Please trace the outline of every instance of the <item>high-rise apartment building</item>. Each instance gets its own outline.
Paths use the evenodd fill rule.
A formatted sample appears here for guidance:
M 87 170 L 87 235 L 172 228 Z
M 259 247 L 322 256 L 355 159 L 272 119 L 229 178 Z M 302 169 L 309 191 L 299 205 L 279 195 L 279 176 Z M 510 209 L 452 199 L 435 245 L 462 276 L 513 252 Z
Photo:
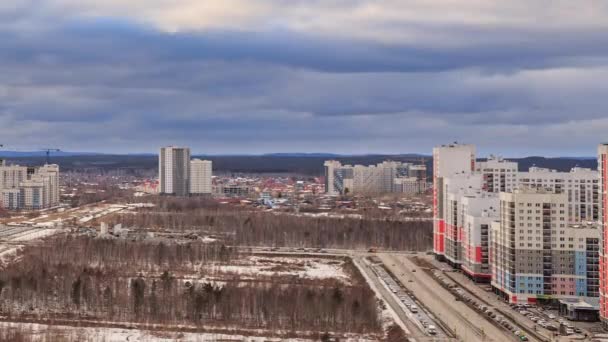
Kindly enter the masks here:
M 507 161 L 500 157 L 491 156 L 485 161 L 476 162 L 475 171 L 483 174 L 483 184 L 482 186 L 484 191 L 495 193 L 504 192 L 511 192 L 517 187 L 518 165 L 516 162 Z
M 325 179 L 326 193 L 333 195 L 358 194 L 377 194 L 399 192 L 408 191 L 412 191 L 416 189 L 426 189 L 426 185 L 424 180 L 417 181 L 416 184 L 411 184 L 410 173 L 420 177 L 421 168 L 411 170 L 412 164 L 390 161 L 368 166 L 360 165 L 343 165 L 337 161 L 327 161 L 324 163 L 325 169 Z M 396 181 L 403 178 L 404 179 L 408 178 L 408 181 Z
M 458 269 L 462 260 L 463 249 L 462 245 L 464 221 L 464 213 L 462 203 L 462 199 L 467 195 L 481 191 L 482 175 L 470 173 L 457 174 L 444 178 L 442 183 L 443 187 L 442 194 L 443 202 L 442 206 L 443 210 L 444 229 L 444 256 L 447 262 Z
M 568 222 L 573 223 L 588 221 L 597 221 L 599 218 L 599 183 L 598 172 L 590 169 L 577 167 L 568 172 L 559 172 L 555 170 L 535 167 L 531 167 L 528 172 L 520 172 L 518 176 L 518 183 L 520 187 L 544 189 L 550 192 L 567 194 L 567 218 Z
M 340 190 L 336 188 L 335 183 L 335 174 L 336 170 L 342 167 L 342 164 L 338 161 L 332 160 L 328 160 L 330 161 L 325 161 L 324 165 L 325 171 L 325 192 L 330 195 L 336 195 L 340 194 Z
M 532 303 L 569 298 L 597 298 L 599 288 L 598 267 L 600 230 L 594 223 L 572 225 L 567 222 L 567 209 L 568 201 L 567 194 L 550 192 L 545 190 L 528 188 L 500 194 L 500 222 L 492 225 L 491 236 L 491 250 L 492 288 L 511 303 Z
M 58 205 L 60 200 L 59 191 L 59 169 L 58 165 L 45 165 L 41 167 L 28 167 L 16 165 L 10 165 L 2 164 L 0 167 L 0 186 L 2 207 L 13 210 L 23 209 L 28 210 L 35 210 L 53 207 Z
M 604 326 L 608 328 L 608 143 L 599 144 L 598 151 L 599 190 L 599 214 L 598 216 L 602 231 L 600 241 L 600 261 L 599 265 L 600 273 L 599 280 L 600 278 L 600 298 L 599 302 L 600 306 L 600 317 Z
M 190 163 L 190 194 L 195 195 L 210 195 L 212 192 L 212 162 L 207 160 L 194 159 Z
M 169 146 L 160 149 L 159 160 L 159 171 L 160 193 L 165 194 L 179 196 L 188 196 L 190 188 L 190 149 L 186 147 L 177 147 Z
M 433 229 L 434 247 L 434 253 L 438 258 L 443 259 L 445 252 L 445 234 L 446 230 L 443 206 L 444 200 L 444 189 L 443 182 L 444 178 L 461 173 L 469 173 L 475 169 L 475 146 L 471 145 L 464 145 L 454 144 L 438 146 L 433 149 L 433 211 L 434 225 Z
M 491 277 L 490 260 L 490 236 L 491 226 L 499 217 L 499 194 L 481 191 L 474 193 L 470 193 L 462 197 L 461 201 L 462 213 L 462 231 L 461 242 L 463 251 L 461 254 L 461 268 L 463 272 L 476 282 L 482 282 L 486 283 L 490 282 Z

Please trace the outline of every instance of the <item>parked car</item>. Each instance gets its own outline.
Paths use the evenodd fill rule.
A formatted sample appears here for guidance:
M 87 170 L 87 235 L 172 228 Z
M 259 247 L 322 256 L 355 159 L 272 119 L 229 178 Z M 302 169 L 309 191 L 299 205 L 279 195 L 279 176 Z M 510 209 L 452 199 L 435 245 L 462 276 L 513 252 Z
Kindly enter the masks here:
M 553 314 L 549 314 L 548 317 L 551 319 L 555 319 L 556 317 L 557 316 Z

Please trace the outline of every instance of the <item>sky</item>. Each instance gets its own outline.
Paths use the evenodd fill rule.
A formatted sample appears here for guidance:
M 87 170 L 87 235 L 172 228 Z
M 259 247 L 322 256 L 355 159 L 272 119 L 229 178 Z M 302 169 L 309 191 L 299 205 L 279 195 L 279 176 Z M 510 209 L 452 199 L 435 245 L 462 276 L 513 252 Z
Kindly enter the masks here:
M 570 156 L 594 156 L 597 144 L 608 140 L 608 1 L 602 0 L 220 0 L 1 0 L 0 9 L 0 142 L 8 151 L 54 147 L 69 151 L 90 151 L 114 153 L 154 152 L 163 145 L 185 145 L 202 154 L 251 154 L 276 152 L 381 153 L 431 153 L 432 146 L 455 141 L 477 144 L 480 154 Z

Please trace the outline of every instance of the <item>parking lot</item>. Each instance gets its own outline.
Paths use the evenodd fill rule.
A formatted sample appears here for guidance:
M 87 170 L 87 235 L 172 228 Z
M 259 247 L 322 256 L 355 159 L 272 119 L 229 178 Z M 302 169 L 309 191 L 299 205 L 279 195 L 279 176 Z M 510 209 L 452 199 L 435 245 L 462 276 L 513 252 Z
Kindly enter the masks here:
M 458 285 L 463 291 L 476 298 L 487 306 L 494 308 L 497 314 L 502 314 L 510 317 L 512 322 L 524 330 L 536 332 L 543 340 L 548 341 L 557 340 L 561 341 L 574 340 L 581 340 L 593 336 L 601 331 L 600 323 L 580 322 L 573 322 L 559 316 L 557 310 L 535 305 L 509 305 L 503 300 L 491 291 L 489 285 L 476 284 L 460 272 L 454 272 L 448 265 L 431 260 L 431 261 L 437 268 L 437 272 L 442 273 L 445 278 L 448 278 Z

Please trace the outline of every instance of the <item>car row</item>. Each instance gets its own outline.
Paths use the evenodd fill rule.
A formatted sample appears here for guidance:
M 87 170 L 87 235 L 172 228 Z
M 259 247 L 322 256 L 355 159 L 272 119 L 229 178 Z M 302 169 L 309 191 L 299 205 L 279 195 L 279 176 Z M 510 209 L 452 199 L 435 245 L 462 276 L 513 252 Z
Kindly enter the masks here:
M 425 313 L 421 311 L 413 298 L 405 291 L 401 287 L 383 267 L 375 265 L 372 268 L 376 274 L 385 284 L 392 293 L 394 293 L 399 300 L 416 319 L 427 333 L 432 336 L 437 335 L 438 331 L 435 325 L 433 325 L 429 317 Z
M 513 333 L 517 331 L 519 332 L 518 327 L 512 324 L 509 320 L 502 316 L 497 314 L 492 308 L 479 301 L 462 288 L 445 278 L 440 271 L 435 271 L 434 274 L 435 278 L 454 295 L 456 301 L 463 301 L 477 311 L 486 315 L 491 320 L 492 320 L 503 328 Z M 518 338 L 523 341 L 527 341 L 528 339 L 525 335 L 520 333 Z

